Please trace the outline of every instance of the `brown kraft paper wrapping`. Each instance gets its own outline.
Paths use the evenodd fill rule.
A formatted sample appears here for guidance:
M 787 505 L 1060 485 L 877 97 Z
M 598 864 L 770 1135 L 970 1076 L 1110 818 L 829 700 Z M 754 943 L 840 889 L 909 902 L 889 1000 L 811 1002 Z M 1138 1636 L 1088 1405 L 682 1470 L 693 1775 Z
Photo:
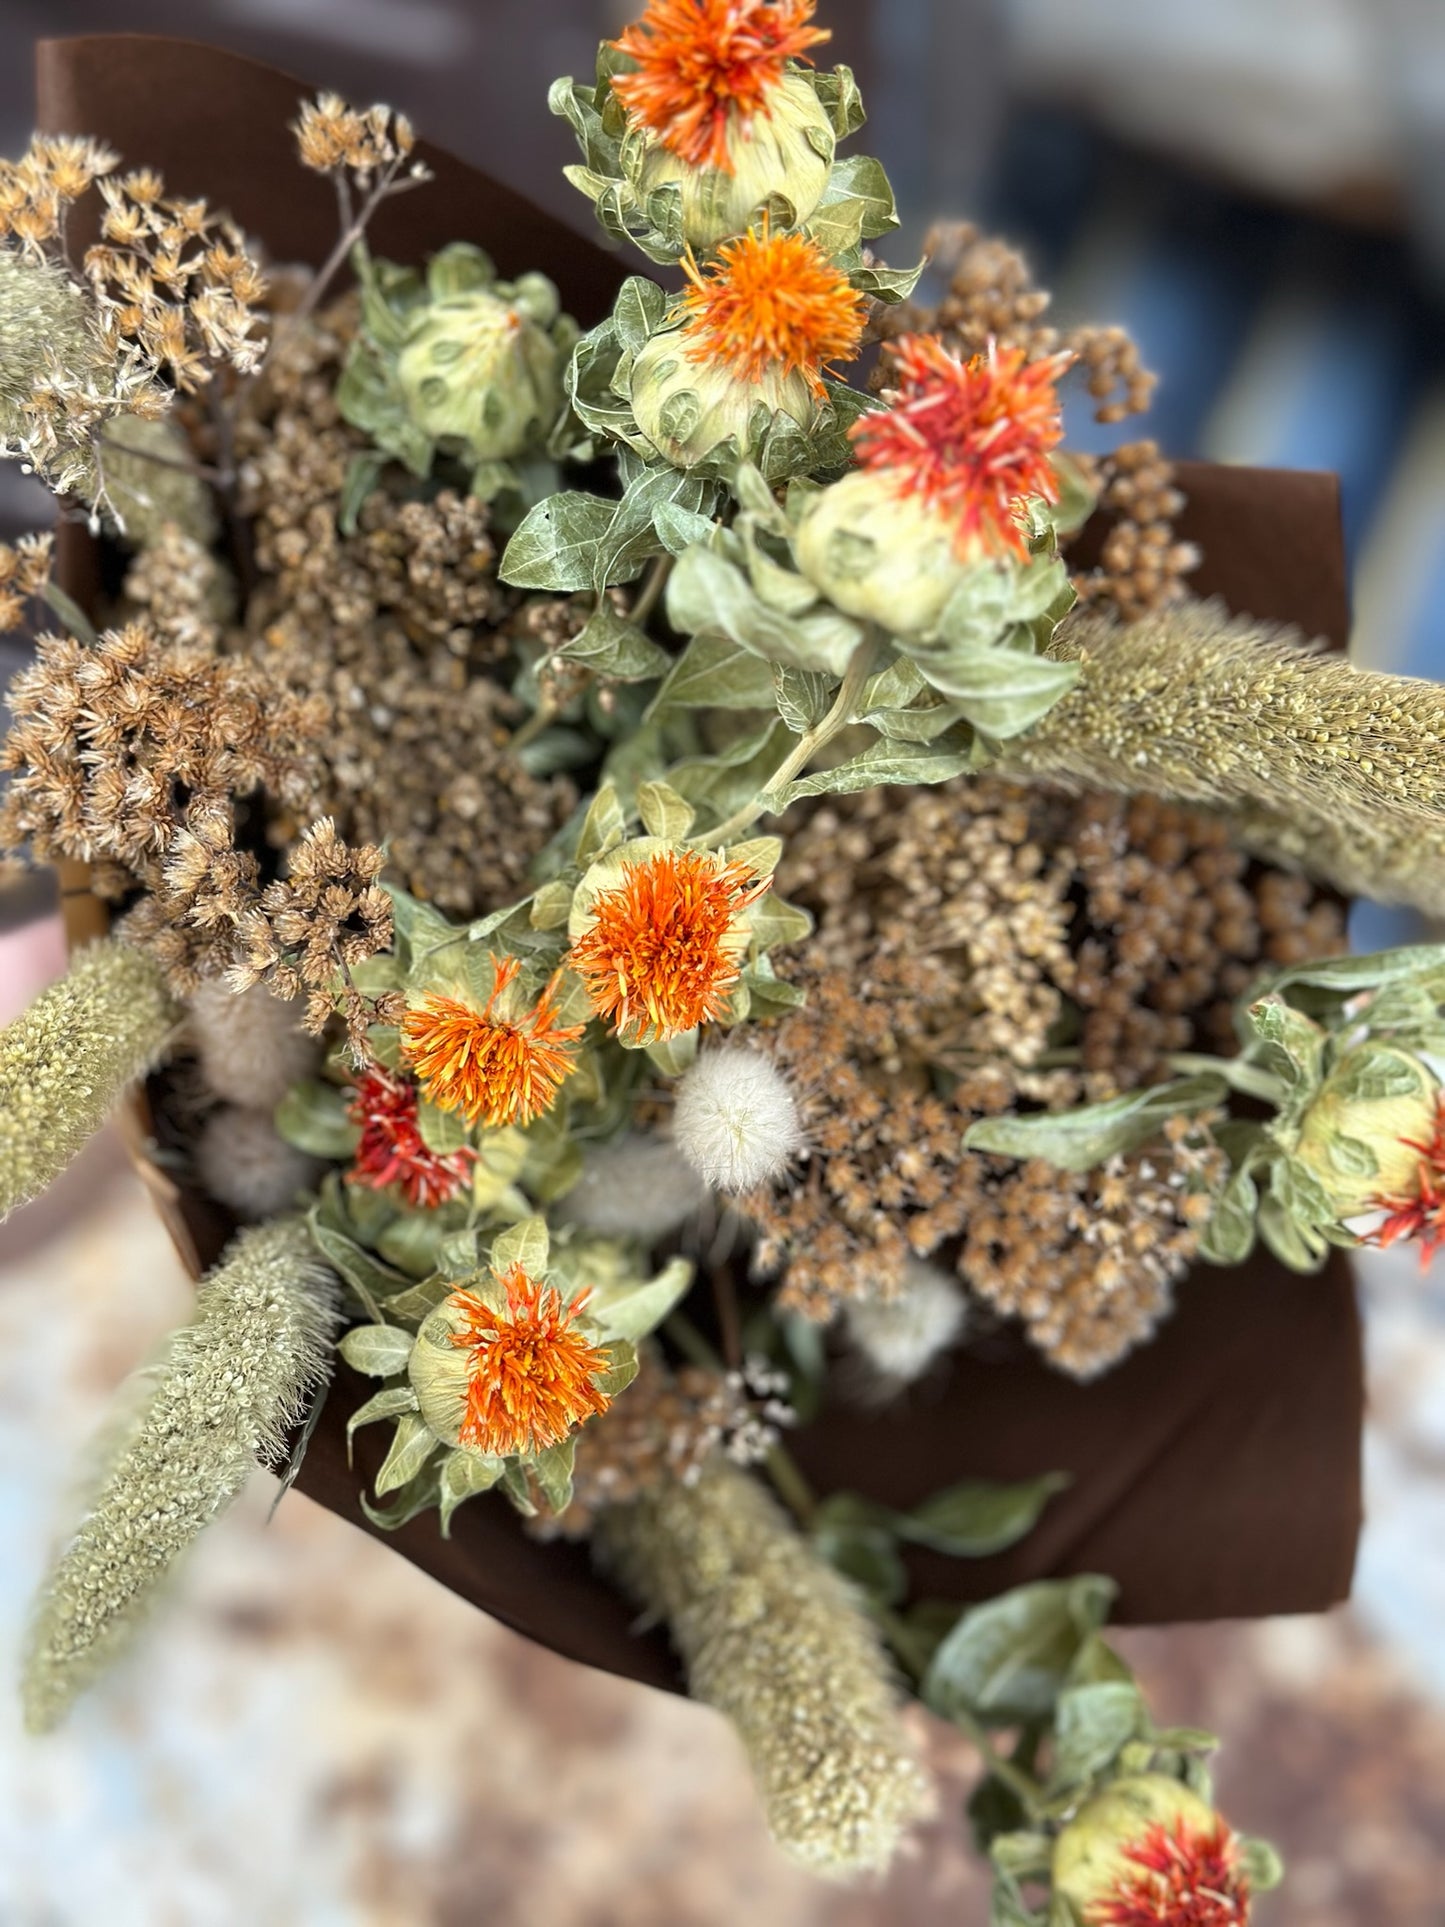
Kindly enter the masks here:
M 1179 1308 L 1156 1341 L 1092 1386 L 1076 1386 L 1025 1355 L 990 1361 L 966 1355 L 904 1408 L 878 1417 L 831 1409 L 792 1440 L 801 1468 L 819 1490 L 850 1488 L 905 1506 L 962 1477 L 1021 1478 L 1061 1468 L 1073 1479 L 1021 1546 L 982 1562 L 918 1553 L 910 1560 L 919 1594 L 968 1601 L 1038 1577 L 1102 1570 L 1120 1582 L 1119 1618 L 1150 1622 L 1319 1610 L 1348 1596 L 1360 1515 L 1359 1455 L 1363 1400 L 1360 1336 L 1350 1267 L 1337 1253 L 1318 1277 L 1299 1278 L 1263 1256 L 1231 1271 L 1199 1269 L 1179 1289 Z M 43 42 L 38 49 L 38 123 L 45 131 L 93 134 L 117 148 L 126 164 L 157 167 L 174 191 L 205 196 L 261 239 L 273 261 L 320 262 L 336 239 L 331 187 L 297 165 L 288 126 L 310 88 L 282 73 L 204 46 L 147 36 L 109 35 Z M 531 1541 L 505 1501 L 489 1496 L 461 1508 L 445 1541 L 430 1514 L 383 1538 L 460 1596 L 562 1654 L 654 1685 L 677 1687 L 678 1672 L 662 1632 L 634 1633 L 632 1609 L 591 1571 L 585 1547 Z M 1344 646 L 1349 622 L 1335 481 L 1323 475 L 1184 464 L 1180 480 L 1190 499 L 1179 533 L 1204 549 L 1196 591 Z M 584 327 L 598 319 L 633 262 L 572 231 L 453 157 L 419 145 L 436 182 L 382 208 L 371 235 L 379 254 L 414 263 L 452 239 L 480 243 L 508 276 L 533 268 L 549 274 Z M 370 1388 L 340 1366 L 299 1476 L 299 1490 L 368 1531 L 357 1496 L 385 1446 L 375 1427 L 358 1435 L 356 1469 L 347 1467 L 344 1421 Z M 143 1101 L 130 1119 L 132 1141 L 157 1203 L 193 1275 L 215 1259 L 227 1229 L 215 1206 L 164 1179 L 144 1157 L 148 1120 Z M 75 941 L 101 926 L 82 874 L 67 877 L 66 916 Z M 60 566 L 73 586 L 95 572 L 83 530 L 64 530 Z

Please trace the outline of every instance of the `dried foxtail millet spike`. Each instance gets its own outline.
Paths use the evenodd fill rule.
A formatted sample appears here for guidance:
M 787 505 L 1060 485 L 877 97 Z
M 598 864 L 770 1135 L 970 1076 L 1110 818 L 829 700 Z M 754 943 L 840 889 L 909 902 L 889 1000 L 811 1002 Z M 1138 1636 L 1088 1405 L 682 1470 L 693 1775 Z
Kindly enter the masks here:
M 692 1485 L 668 1478 L 630 1504 L 604 1512 L 593 1539 L 604 1562 L 646 1607 L 664 1616 L 685 1662 L 692 1694 L 731 1720 L 747 1753 L 774 1838 L 791 1857 L 822 1875 L 843 1879 L 887 1868 L 913 1822 L 925 1816 L 931 1803 L 928 1785 L 900 1716 L 893 1682 L 878 1637 L 843 1580 L 817 1558 L 755 1479 L 725 1462 L 714 1461 Z
M 330 1274 L 319 1264 L 303 1220 L 285 1218 L 239 1234 L 198 1289 L 195 1319 L 174 1335 L 117 1455 L 102 1478 L 92 1505 L 38 1595 L 23 1672 L 22 1693 L 27 1724 L 36 1731 L 57 1725 L 78 1692 L 127 1644 L 159 1586 L 200 1532 L 238 1496 L 256 1465 L 279 1460 L 289 1431 L 326 1375 L 338 1309 Z
M 76 953 L 67 976 L 41 993 L 29 1009 L 0 1033 L 0 1218 L 45 1191 L 102 1125 L 124 1090 L 161 1059 L 177 1030 L 181 1014 L 167 992 L 160 970 L 148 955 L 117 939 L 107 939 Z
M 1331 878 L 1331 854 L 1347 824 L 1346 845 L 1379 852 L 1386 861 L 1381 883 L 1395 901 L 1438 901 L 1445 893 L 1445 691 L 1431 682 L 1364 671 L 1306 645 L 1297 635 L 1226 615 L 1218 604 L 1188 604 L 1122 627 L 1088 616 L 1067 623 L 1051 653 L 1083 665 L 1078 683 L 1032 730 L 1002 750 L 999 773 L 1127 794 L 1143 793 L 1240 814 L 1263 848 L 1275 841 L 1270 831 L 1288 818 L 1295 847 L 1282 853 Z M 1401 853 L 1413 844 L 1413 863 Z

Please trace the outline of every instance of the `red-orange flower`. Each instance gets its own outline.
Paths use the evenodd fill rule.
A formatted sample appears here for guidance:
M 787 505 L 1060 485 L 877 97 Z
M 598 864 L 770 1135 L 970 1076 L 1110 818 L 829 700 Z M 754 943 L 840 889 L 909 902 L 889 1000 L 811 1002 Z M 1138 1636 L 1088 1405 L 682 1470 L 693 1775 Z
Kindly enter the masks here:
M 752 231 L 720 246 L 717 263 L 704 275 L 690 258 L 684 264 L 692 284 L 683 300 L 687 315 L 682 331 L 684 348 L 692 361 L 721 366 L 741 379 L 756 383 L 767 374 L 803 374 L 815 394 L 824 393 L 823 370 L 830 361 L 855 357 L 861 344 L 866 308 L 863 297 L 817 244 L 801 234 L 773 234 L 765 228 L 761 234 Z
M 467 1146 L 446 1154 L 432 1152 L 419 1132 L 418 1097 L 414 1083 L 374 1066 L 359 1077 L 347 1112 L 362 1132 L 348 1177 L 352 1183 L 379 1190 L 398 1184 L 410 1206 L 429 1210 L 449 1201 L 466 1187 L 477 1153 Z
M 459 1112 L 467 1121 L 493 1127 L 528 1122 L 550 1108 L 561 1083 L 575 1065 L 575 1054 L 567 1047 L 582 1035 L 585 1025 L 559 1026 L 556 1022 L 556 980 L 549 984 L 532 1008 L 517 1014 L 506 1009 L 506 995 L 522 967 L 516 958 L 496 960 L 495 986 L 481 1010 L 458 998 L 435 992 L 426 993 L 406 1014 L 401 1023 L 404 1052 L 430 1100 L 444 1110 Z
M 665 849 L 642 860 L 624 863 L 621 883 L 600 893 L 590 905 L 591 925 L 573 945 L 568 959 L 584 980 L 594 1010 L 634 1042 L 657 1041 L 681 1034 L 724 1014 L 747 939 L 741 915 L 769 886 L 744 864 L 701 851 Z
M 1225 1821 L 1216 1815 L 1211 1825 L 1199 1828 L 1183 1815 L 1171 1824 L 1153 1822 L 1138 1840 L 1122 1848 L 1127 1869 L 1110 1895 L 1094 1900 L 1084 1908 L 1085 1927 L 1247 1927 L 1250 1916 L 1250 1886 L 1241 1864 L 1237 1840 Z
M 1421 1270 L 1427 1269 L 1436 1251 L 1445 1245 L 1445 1093 L 1441 1093 L 1433 1135 L 1428 1141 L 1404 1138 L 1399 1141 L 1420 1156 L 1414 1194 L 1391 1197 L 1379 1196 L 1372 1200 L 1373 1207 L 1386 1211 L 1385 1221 L 1365 1238 L 1364 1242 L 1384 1248 L 1403 1242 L 1418 1242 L 1421 1250 Z
M 636 126 L 649 130 L 669 150 L 691 164 L 733 171 L 727 138 L 734 116 L 743 121 L 768 110 L 768 96 L 785 73 L 788 60 L 806 56 L 806 49 L 829 39 L 829 32 L 809 25 L 816 0 L 651 0 L 643 16 L 611 45 L 637 62 L 637 71 L 614 76 L 612 86 Z
M 450 1302 L 464 1320 L 450 1342 L 468 1352 L 469 1385 L 459 1442 L 493 1456 L 537 1452 L 559 1443 L 581 1421 L 607 1410 L 611 1400 L 594 1382 L 610 1365 L 606 1352 L 586 1339 L 572 1323 L 587 1298 L 585 1291 L 564 1307 L 560 1294 L 532 1279 L 520 1265 L 513 1265 L 496 1280 L 506 1293 L 506 1312 L 495 1312 L 471 1292 L 455 1292 Z
M 997 555 L 1028 556 L 1019 513 L 1026 497 L 1058 500 L 1058 479 L 1046 455 L 1062 440 L 1062 418 L 1055 386 L 1072 359 L 1066 352 L 1029 363 L 1022 348 L 996 348 L 962 363 L 933 336 L 903 337 L 889 348 L 897 374 L 897 395 L 888 411 L 862 416 L 850 430 L 861 467 L 889 474 L 903 493 L 915 495 L 955 520 L 957 550 L 965 556 L 981 545 Z

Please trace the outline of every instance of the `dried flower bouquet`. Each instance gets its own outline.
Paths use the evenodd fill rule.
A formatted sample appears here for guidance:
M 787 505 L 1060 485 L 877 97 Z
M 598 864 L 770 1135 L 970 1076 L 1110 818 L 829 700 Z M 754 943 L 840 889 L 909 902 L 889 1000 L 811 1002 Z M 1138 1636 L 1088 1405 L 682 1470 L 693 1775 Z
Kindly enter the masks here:
M 308 1482 L 343 1394 L 366 1518 L 435 1566 L 455 1529 L 508 1505 L 528 1523 L 488 1602 L 549 1632 L 578 1596 L 575 1545 L 667 1627 L 692 1691 L 732 1720 L 781 1845 L 836 1878 L 886 1868 L 929 1796 L 898 1702 L 905 1685 L 975 1740 L 986 1766 L 972 1816 L 995 1873 L 999 1923 L 1243 1923 L 1279 1866 L 1213 1811 L 1204 1734 L 1157 1727 L 1103 1630 L 1117 1587 L 1071 1560 L 973 1603 L 959 1572 L 1044 1538 L 1077 1470 L 1068 1455 L 990 1480 L 975 1408 L 949 1409 L 928 1486 L 884 1503 L 866 1465 L 879 1420 L 931 1437 L 955 1361 L 1028 1351 L 1083 1412 L 1132 1370 L 1173 1397 L 1176 1288 L 1196 1261 L 1243 1270 L 1247 1324 L 1347 1293 L 1333 1251 L 1445 1235 L 1445 1140 L 1439 1075 L 1445 951 L 1345 957 L 1338 888 L 1435 908 L 1445 898 L 1437 689 L 1356 670 L 1275 625 L 1193 599 L 1180 478 L 1147 442 L 1090 463 L 1064 453 L 1060 389 L 1080 379 L 1110 422 L 1144 406 L 1151 380 L 1118 330 L 1054 331 L 1018 257 L 966 228 L 934 237 L 934 296 L 872 251 L 897 220 L 879 163 L 839 151 L 864 118 L 851 74 L 815 68 L 814 0 L 654 0 L 581 82 L 552 90 L 584 158 L 568 171 L 608 231 L 681 277 L 617 277 L 610 310 L 576 317 L 512 234 L 508 270 L 455 234 L 417 266 L 381 250 L 392 202 L 435 190 L 404 119 L 324 95 L 294 108 L 297 160 L 335 192 L 339 231 L 319 268 L 261 270 L 257 241 L 91 138 L 44 136 L 0 172 L 1 438 L 106 544 L 108 590 L 53 580 L 43 538 L 0 553 L 6 622 L 55 621 L 13 690 L 2 839 L 35 860 L 83 866 L 113 925 L 0 1041 L 0 1199 L 30 1199 L 150 1070 L 156 1164 L 243 1227 L 218 1256 L 38 1601 L 23 1690 L 33 1724 L 47 1726 L 132 1630 L 175 1559 L 260 1461 Z M 808 1441 L 832 1428 L 864 1475 L 820 1485 Z

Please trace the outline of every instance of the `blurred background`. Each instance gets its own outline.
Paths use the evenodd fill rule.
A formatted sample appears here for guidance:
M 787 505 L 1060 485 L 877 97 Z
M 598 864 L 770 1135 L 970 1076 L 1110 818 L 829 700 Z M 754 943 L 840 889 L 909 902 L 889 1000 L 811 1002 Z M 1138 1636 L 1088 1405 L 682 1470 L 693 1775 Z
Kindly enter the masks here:
M 0 1693 L 0 1927 L 232 1927 L 712 1926 L 744 1914 L 768 1927 L 982 1924 L 988 1907 L 957 1816 L 975 1765 L 963 1743 L 933 1729 L 944 1817 L 886 1889 L 838 1897 L 791 1873 L 766 1842 L 729 1734 L 704 1710 L 585 1672 L 484 1621 L 390 1553 L 294 1495 L 268 1524 L 270 1486 L 264 1480 L 203 1546 L 164 1625 L 54 1742 L 25 1743 Z M 1357 658 L 1376 667 L 1439 678 L 1445 661 L 1445 5 L 1427 0 L 822 0 L 834 58 L 856 66 L 871 114 L 863 142 L 887 162 L 909 223 L 890 253 L 901 261 L 935 215 L 970 216 L 1025 246 L 1064 323 L 1083 317 L 1126 324 L 1163 380 L 1151 415 L 1122 432 L 1153 434 L 1167 454 L 1338 471 L 1355 593 Z M 1445 1921 L 1445 1277 L 1421 1278 L 1408 1256 L 1363 1267 L 1373 1406 L 1367 1449 L 1369 1513 L 1354 1607 L 1327 1618 L 1128 1634 L 1163 1716 L 1226 1733 L 1222 1794 L 1242 1823 L 1282 1845 L 1292 1879 L 1260 1913 L 1267 1927 L 1353 1927 Z M 588 211 L 560 179 L 570 137 L 544 110 L 549 80 L 590 69 L 596 42 L 638 11 L 617 0 L 0 0 L 0 153 L 18 153 L 31 125 L 30 47 L 35 36 L 97 30 L 184 33 L 266 59 L 363 102 L 380 97 L 412 114 L 424 133 L 582 225 Z M 53 1195 L 0 1229 L 0 1662 L 9 1673 L 25 1601 L 67 1507 L 64 1478 L 116 1383 L 185 1310 L 188 1287 L 115 1142 L 100 1141 Z M 57 928 L 34 893 L 0 898 L 0 1021 L 64 966 Z M 48 498 L 0 465 L 0 534 L 47 521 Z M 1410 934 L 1400 918 L 1361 905 L 1355 934 L 1366 948 Z M 1074 446 L 1109 445 L 1085 415 L 1071 425 Z

